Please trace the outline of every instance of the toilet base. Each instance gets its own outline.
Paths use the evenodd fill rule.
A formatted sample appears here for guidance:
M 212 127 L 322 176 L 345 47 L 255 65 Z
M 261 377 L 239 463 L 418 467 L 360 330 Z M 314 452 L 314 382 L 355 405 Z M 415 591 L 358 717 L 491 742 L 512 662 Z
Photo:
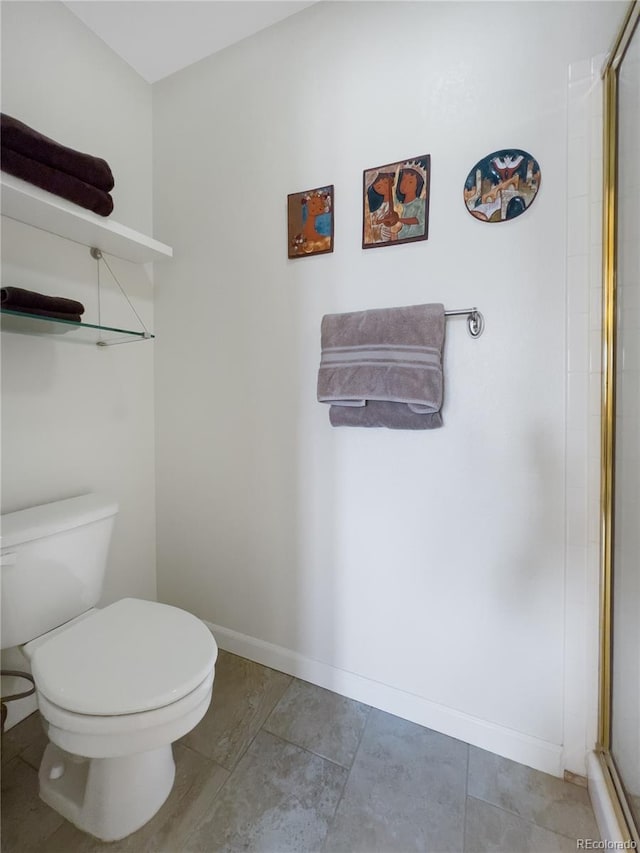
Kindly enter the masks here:
M 171 744 L 145 752 L 111 758 L 87 758 L 69 753 L 50 742 L 45 751 L 39 770 L 40 796 L 44 802 L 80 829 L 103 841 L 116 841 L 134 832 L 148 822 L 162 806 L 172 789 L 175 776 L 175 767 Z

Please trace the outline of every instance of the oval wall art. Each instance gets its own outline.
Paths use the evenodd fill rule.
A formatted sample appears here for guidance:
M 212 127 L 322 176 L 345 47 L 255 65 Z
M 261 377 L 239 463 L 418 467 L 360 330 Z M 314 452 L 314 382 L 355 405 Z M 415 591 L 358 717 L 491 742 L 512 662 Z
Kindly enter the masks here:
M 464 188 L 464 198 L 467 209 L 477 219 L 488 222 L 501 222 L 515 218 L 527 210 L 538 193 L 541 181 L 540 164 L 527 152 L 520 149 L 501 149 L 486 156 L 475 165 L 467 177 Z

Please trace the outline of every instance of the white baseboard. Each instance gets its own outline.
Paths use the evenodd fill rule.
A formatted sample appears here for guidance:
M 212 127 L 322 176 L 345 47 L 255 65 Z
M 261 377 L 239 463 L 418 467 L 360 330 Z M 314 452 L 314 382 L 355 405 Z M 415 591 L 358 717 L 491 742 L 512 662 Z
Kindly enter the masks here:
M 562 747 L 438 704 L 419 696 L 312 659 L 290 650 L 206 621 L 221 649 L 283 672 L 376 708 L 395 715 L 554 776 L 562 776 Z

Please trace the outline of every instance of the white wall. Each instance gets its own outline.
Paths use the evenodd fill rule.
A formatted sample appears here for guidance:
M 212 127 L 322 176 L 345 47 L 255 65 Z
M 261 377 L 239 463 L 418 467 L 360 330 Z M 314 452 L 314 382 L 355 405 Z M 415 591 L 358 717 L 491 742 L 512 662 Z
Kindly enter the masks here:
M 104 603 L 128 594 L 155 598 L 155 497 L 153 403 L 153 345 L 146 343 L 107 348 L 76 345 L 67 340 L 2 333 L 2 512 L 91 491 L 106 491 L 120 502 L 103 599 Z M 60 3 L 2 3 L 2 110 L 68 146 L 104 157 L 110 164 L 116 178 L 113 219 L 149 234 L 151 230 L 151 89 Z M 96 265 L 85 248 L 2 217 L 2 283 L 78 299 L 86 305 L 85 321 L 97 321 Z M 147 270 L 115 259 L 112 266 L 147 325 L 153 328 L 153 291 Z M 105 297 L 102 321 L 137 325 L 112 282 L 103 277 Z
M 342 3 L 320 4 L 154 86 L 154 192 L 156 237 L 175 246 L 175 261 L 156 274 L 157 379 L 158 581 L 160 598 L 186 607 L 215 625 L 220 644 L 550 772 L 585 768 L 562 752 L 572 718 L 565 715 L 565 634 L 575 603 L 565 577 L 567 150 L 567 66 L 608 49 L 624 3 Z M 448 308 L 480 307 L 488 324 L 481 340 L 468 338 L 462 321 L 448 321 L 445 359 L 447 380 L 443 430 L 427 433 L 331 429 L 326 408 L 315 401 L 320 319 L 324 313 L 442 300 Z M 433 170 L 429 241 L 390 249 L 360 250 L 362 169 L 430 152 Z M 507 146 L 525 147 L 543 168 L 541 194 L 527 215 L 498 227 L 477 223 L 465 210 L 461 192 L 467 172 L 485 153 Z M 287 261 L 286 194 L 332 183 L 335 187 L 335 253 Z

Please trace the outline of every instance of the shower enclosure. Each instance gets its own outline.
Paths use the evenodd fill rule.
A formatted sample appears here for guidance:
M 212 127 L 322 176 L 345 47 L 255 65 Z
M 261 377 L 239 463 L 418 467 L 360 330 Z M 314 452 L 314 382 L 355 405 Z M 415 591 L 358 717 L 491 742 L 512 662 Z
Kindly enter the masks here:
M 640 0 L 634 0 L 629 10 L 604 71 L 605 105 L 604 314 L 603 371 L 602 500 L 601 692 L 598 751 L 619 823 L 629 841 L 640 843 L 638 832 L 640 824 L 640 26 Z

